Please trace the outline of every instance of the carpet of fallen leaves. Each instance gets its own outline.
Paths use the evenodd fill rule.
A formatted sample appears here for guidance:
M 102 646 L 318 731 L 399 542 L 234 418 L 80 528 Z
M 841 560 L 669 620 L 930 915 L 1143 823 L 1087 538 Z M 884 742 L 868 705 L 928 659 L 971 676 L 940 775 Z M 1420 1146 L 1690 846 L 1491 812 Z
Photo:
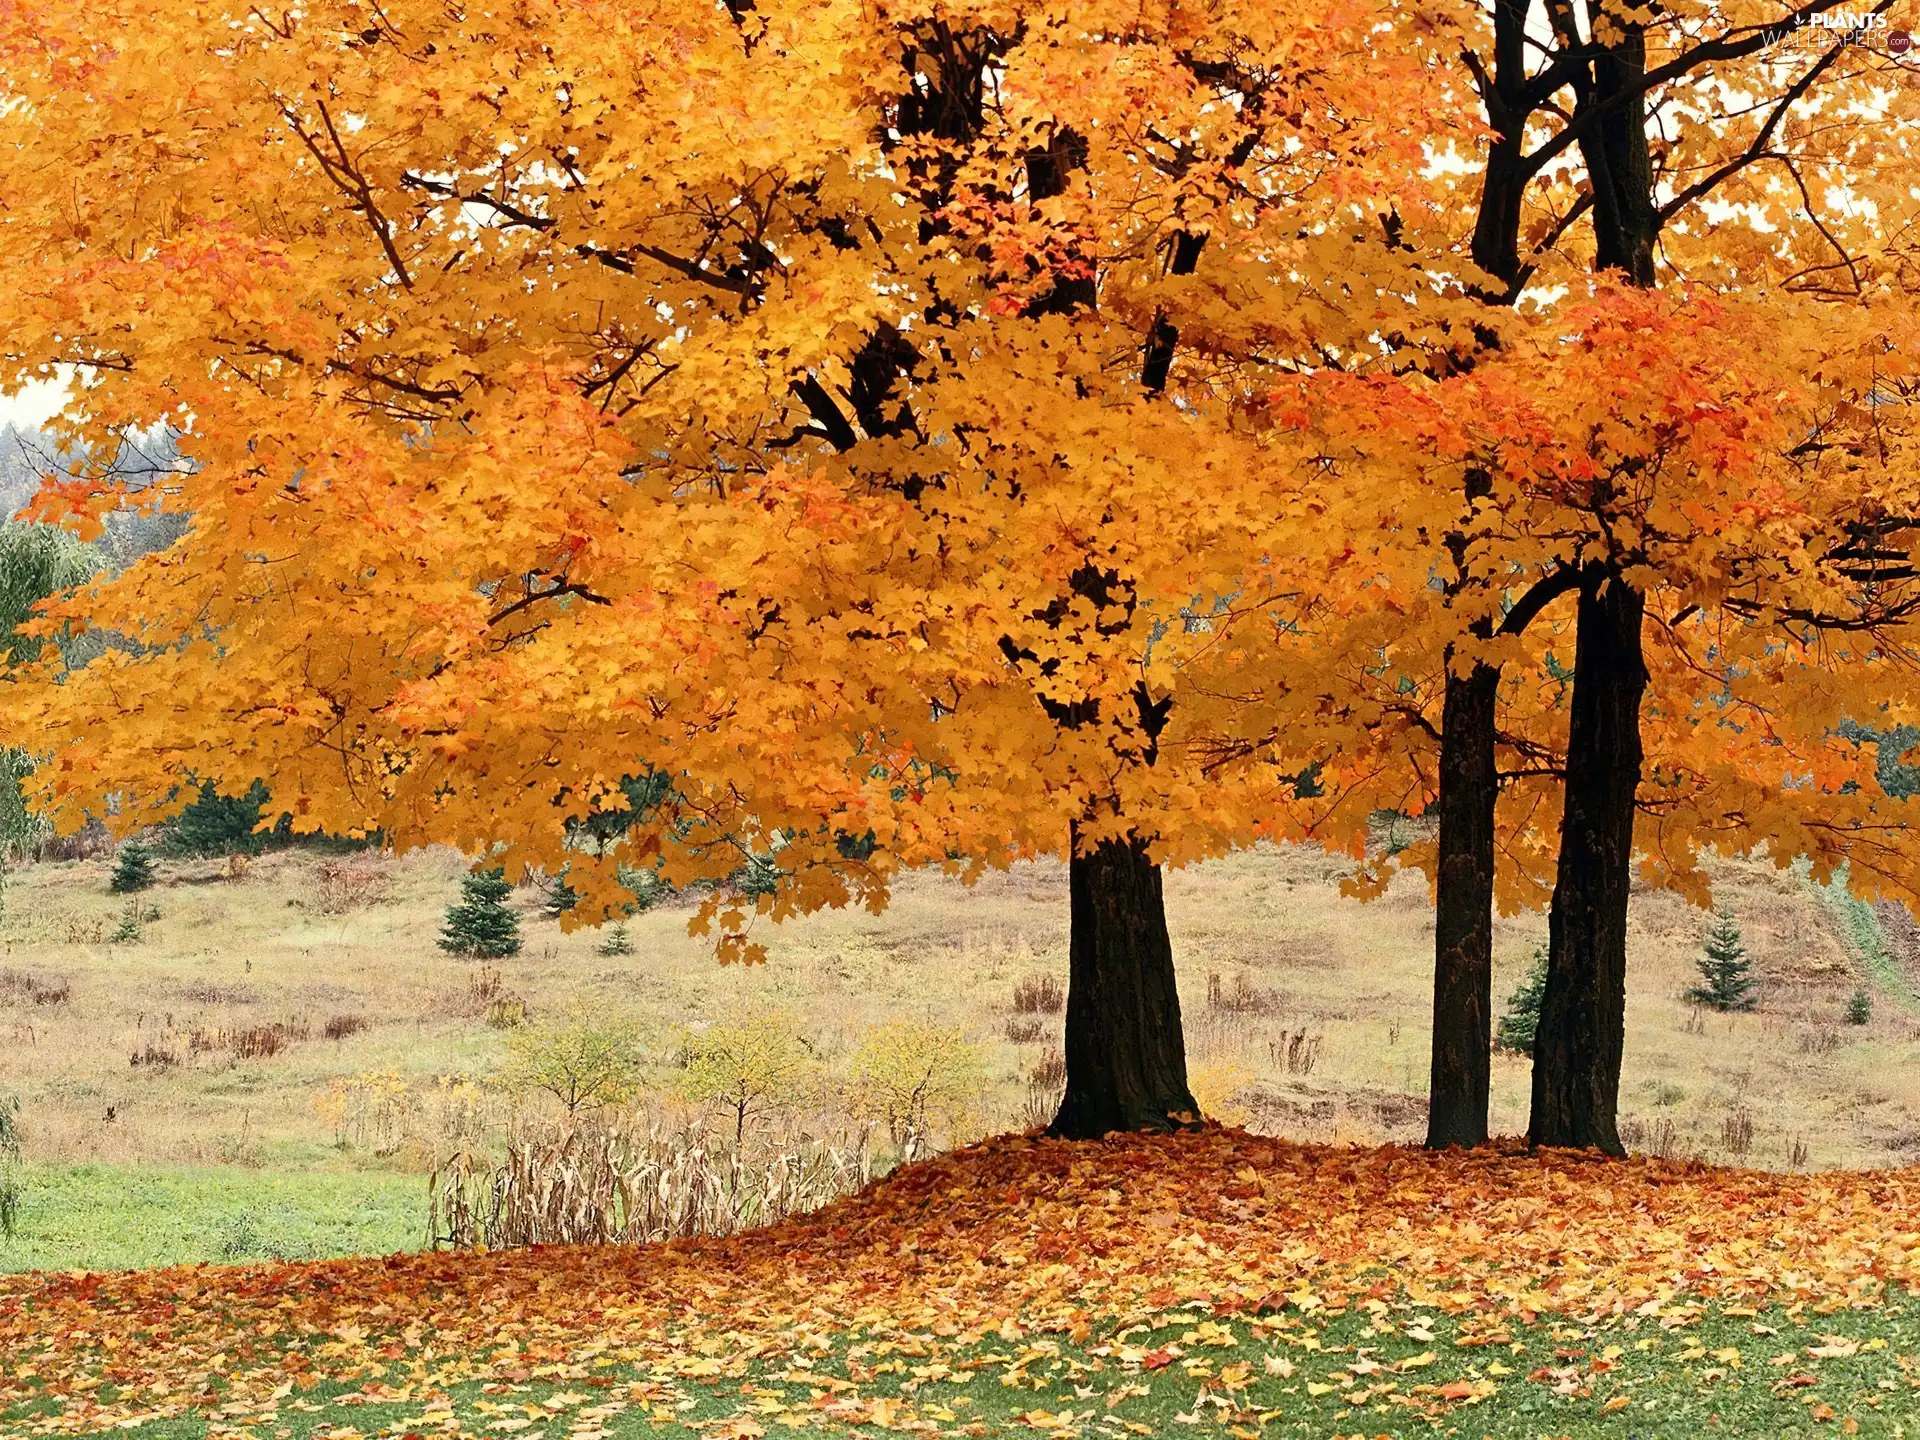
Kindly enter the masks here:
M 81 1433 L 191 1412 L 242 1419 L 326 1382 L 376 1397 L 473 1382 L 504 1384 L 612 1358 L 674 1376 L 726 1376 L 822 1350 L 822 1336 L 894 1337 L 921 1357 L 1049 1334 L 1095 1344 L 1156 1311 L 1185 1306 L 1228 1318 L 1337 1310 L 1391 1294 L 1448 1315 L 1468 1334 L 1547 1317 L 1659 1316 L 1683 1321 L 1706 1304 L 1798 1303 L 1817 1313 L 1871 1306 L 1886 1287 L 1920 1283 L 1920 1170 L 1788 1176 L 1513 1150 L 1468 1154 L 1305 1147 L 1224 1130 L 1078 1144 L 1011 1137 L 906 1168 L 859 1196 L 759 1233 L 646 1248 L 539 1249 L 486 1255 L 431 1254 L 304 1264 L 0 1277 L 0 1406 L 20 1432 Z

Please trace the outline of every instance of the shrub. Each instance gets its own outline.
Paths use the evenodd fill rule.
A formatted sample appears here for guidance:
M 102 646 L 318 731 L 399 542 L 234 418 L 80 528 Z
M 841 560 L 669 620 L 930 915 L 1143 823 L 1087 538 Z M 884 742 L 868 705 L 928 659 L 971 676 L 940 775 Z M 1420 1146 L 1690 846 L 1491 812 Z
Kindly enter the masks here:
M 278 1055 L 286 1046 L 288 1038 L 286 1028 L 276 1025 L 247 1027 L 224 1033 L 223 1037 L 234 1056 L 241 1059 L 265 1059 Z
M 1012 1000 L 1012 1008 L 1016 1014 L 1059 1014 L 1064 1007 L 1066 998 L 1065 989 L 1059 980 L 1051 975 L 1028 976 L 1015 984 Z
M 363 1016 L 356 1014 L 341 1014 L 329 1018 L 324 1024 L 322 1033 L 326 1039 L 339 1041 L 365 1031 L 368 1027 L 368 1022 Z
M 71 982 L 64 977 L 38 975 L 33 972 L 6 968 L 0 970 L 0 1003 L 30 1004 L 37 1007 L 52 1006 L 67 1003 L 71 996 Z
M 633 954 L 633 947 L 627 927 L 624 922 L 617 921 L 609 926 L 596 947 L 596 954 L 603 958 L 616 958 Z
M 433 1244 L 468 1248 L 567 1243 L 649 1243 L 685 1236 L 724 1236 L 818 1208 L 864 1187 L 874 1174 L 864 1134 L 832 1137 L 792 1136 L 745 1151 L 699 1126 L 670 1127 L 659 1122 L 625 1128 L 589 1121 L 511 1138 L 503 1163 L 491 1164 L 465 1149 L 437 1167 L 430 1180 L 429 1233 Z
M 1743 1106 L 1731 1110 L 1722 1120 L 1722 1145 L 1725 1150 L 1734 1156 L 1745 1156 L 1752 1150 L 1755 1131 L 1754 1119 L 1750 1110 Z
M 442 949 L 454 954 L 475 958 L 498 958 L 516 954 L 521 946 L 518 918 L 505 902 L 512 891 L 500 868 L 468 874 L 462 881 L 462 899 L 447 910 L 445 926 L 438 942 Z
M 1303 1027 L 1296 1030 L 1282 1030 L 1277 1038 L 1269 1041 L 1269 1051 L 1272 1062 L 1290 1074 L 1310 1074 L 1316 1066 L 1323 1040 L 1321 1035 Z
M 134 1068 L 150 1068 L 165 1071 L 176 1067 L 180 1064 L 178 1052 L 160 1040 L 148 1038 L 130 1056 L 130 1066 Z
M 1705 952 L 1696 962 L 1703 983 L 1687 990 L 1687 999 L 1723 1012 L 1753 1010 L 1758 1000 L 1758 983 L 1751 973 L 1751 964 L 1745 955 L 1739 930 L 1729 915 L 1721 912 L 1714 915 L 1705 944 Z
M 383 871 L 367 865 L 358 865 L 328 860 L 319 866 L 316 873 L 314 905 L 323 914 L 343 914 L 385 898 L 391 887 L 390 877 Z M 234 861 L 245 858 L 235 855 Z
M 109 889 L 111 893 L 128 894 L 148 889 L 156 879 L 152 858 L 145 848 L 136 842 L 129 841 L 120 848 L 115 868 L 110 878 Z
M 672 897 L 675 892 L 674 887 L 661 876 L 656 868 L 635 868 L 620 866 L 618 872 L 620 881 L 634 896 L 628 908 L 630 913 L 640 913 Z
M 1061 1050 L 1054 1046 L 1041 1054 L 1028 1070 L 1025 1079 L 1027 1094 L 1023 1109 L 1023 1118 L 1027 1128 L 1034 1129 L 1049 1125 L 1057 1114 L 1064 1096 L 1067 1073 L 1065 1058 Z
M 735 1147 L 744 1144 L 749 1120 L 799 1099 L 810 1075 L 811 1056 L 791 1025 L 776 1015 L 762 1015 L 713 1024 L 702 1030 L 687 1033 L 682 1042 L 683 1069 L 679 1089 L 695 1103 L 720 1105 L 732 1116 Z
M 1021 1015 L 1008 1017 L 1004 1032 L 1009 1041 L 1016 1044 L 1025 1044 L 1037 1042 L 1041 1039 L 1045 1031 L 1044 1023 L 1037 1016 Z
M 336 1144 L 342 1148 L 355 1145 L 371 1149 L 375 1155 L 388 1156 L 398 1151 L 418 1103 L 406 1082 L 395 1072 L 367 1072 L 348 1078 L 335 1078 L 326 1094 L 316 1099 L 315 1107 L 332 1125 Z
M 1846 1022 L 1851 1025 L 1860 1026 L 1867 1024 L 1872 1018 L 1872 998 L 1868 989 L 1862 985 L 1850 996 L 1844 1013 Z
M 1527 976 L 1509 997 L 1506 1009 L 1498 1021 L 1495 1034 L 1496 1048 L 1530 1056 L 1533 1050 L 1547 978 L 1548 956 L 1547 945 L 1543 942 L 1535 948 Z
M 132 943 L 140 940 L 143 911 L 135 904 L 129 904 L 123 911 L 120 919 L 114 930 L 108 934 L 107 938 L 110 943 Z
M 563 1023 L 519 1028 L 508 1038 L 509 1062 L 503 1078 L 508 1088 L 518 1093 L 544 1092 L 559 1102 L 570 1119 L 581 1112 L 621 1103 L 632 1097 L 637 1087 L 640 1058 L 639 1036 L 631 1024 L 618 1017 L 602 1018 L 582 1010 Z
M 1256 1015 L 1272 1013 L 1281 1007 L 1272 991 L 1253 985 L 1245 973 L 1236 974 L 1232 986 L 1224 985 L 1218 972 L 1210 972 L 1208 976 L 1207 1001 L 1209 1009 L 1235 1015 Z
M 528 1005 L 524 999 L 516 995 L 500 994 L 488 1000 L 482 1018 L 488 1028 L 499 1030 L 515 1029 L 526 1024 L 528 1017 Z
M 985 1086 L 985 1070 L 979 1048 L 967 1041 L 961 1029 L 928 1022 L 900 1020 L 877 1027 L 865 1033 L 854 1057 L 852 1098 L 855 1113 L 884 1123 L 904 1159 L 911 1160 L 925 1148 L 937 1128 L 953 1129 L 970 1116 Z
M 781 873 L 771 856 L 750 856 L 746 862 L 727 877 L 726 885 L 742 898 L 755 900 L 777 894 Z
M 1250 1070 L 1235 1061 L 1228 1059 L 1207 1062 L 1193 1067 L 1189 1074 L 1189 1088 L 1202 1115 L 1208 1119 L 1227 1125 L 1244 1125 L 1252 1118 L 1250 1112 L 1234 1098 L 1246 1090 L 1256 1079 Z

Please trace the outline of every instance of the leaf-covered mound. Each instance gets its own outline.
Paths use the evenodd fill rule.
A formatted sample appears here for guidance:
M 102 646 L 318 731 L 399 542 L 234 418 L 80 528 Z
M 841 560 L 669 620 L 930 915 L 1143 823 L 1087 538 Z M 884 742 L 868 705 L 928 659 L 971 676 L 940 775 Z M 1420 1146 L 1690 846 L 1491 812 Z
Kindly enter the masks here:
M 485 1255 L 438 1254 L 250 1268 L 203 1266 L 96 1276 L 40 1274 L 0 1279 L 0 1417 L 6 1430 L 88 1432 L 127 1420 L 216 1411 L 232 1426 L 310 1395 L 428 1393 L 480 1382 L 492 1389 L 596 1363 L 659 1376 L 723 1376 L 842 1346 L 850 1333 L 937 1361 L 1052 1335 L 1077 1347 L 1117 1339 L 1147 1316 L 1180 1309 L 1229 1321 L 1384 1310 L 1383 1299 L 1436 1312 L 1465 1345 L 1552 1318 L 1593 1323 L 1633 1315 L 1683 1323 L 1708 1306 L 1780 1305 L 1821 1314 L 1872 1306 L 1920 1272 L 1920 1170 L 1783 1176 L 1650 1161 L 1612 1163 L 1577 1155 L 1331 1149 L 1218 1131 L 1080 1144 L 1010 1137 L 904 1169 L 857 1197 L 760 1233 L 640 1249 L 542 1249 Z

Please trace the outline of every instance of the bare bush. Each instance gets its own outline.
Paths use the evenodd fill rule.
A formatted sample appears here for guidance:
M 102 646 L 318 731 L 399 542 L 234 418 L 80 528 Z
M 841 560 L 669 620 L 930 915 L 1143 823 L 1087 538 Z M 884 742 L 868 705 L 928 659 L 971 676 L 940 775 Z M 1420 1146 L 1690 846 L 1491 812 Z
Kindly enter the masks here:
M 148 1038 L 131 1054 L 129 1063 L 134 1068 L 148 1068 L 165 1071 L 176 1067 L 181 1063 L 178 1052 L 164 1041 Z
M 529 1006 L 523 998 L 513 995 L 500 995 L 488 1001 L 482 1018 L 488 1028 L 499 1030 L 516 1029 L 527 1024 L 529 1017 Z
M 825 1139 L 794 1135 L 776 1143 L 757 1142 L 743 1149 L 695 1124 L 676 1127 L 659 1122 L 626 1126 L 589 1121 L 511 1138 L 504 1161 L 492 1165 L 464 1149 L 436 1167 L 430 1181 L 429 1229 L 435 1245 L 465 1248 L 567 1243 L 647 1243 L 684 1236 L 726 1235 L 815 1209 L 867 1185 L 874 1173 L 865 1130 Z
M 1028 976 L 1015 984 L 1012 997 L 1012 1009 L 1016 1014 L 1033 1015 L 1051 1015 L 1060 1013 L 1064 1008 L 1066 1000 L 1065 988 L 1057 978 L 1048 974 Z
M 237 1059 L 267 1059 L 278 1055 L 291 1043 L 308 1039 L 311 1033 L 310 1022 L 303 1016 L 288 1021 L 215 1029 L 196 1028 L 189 1036 L 189 1052 L 196 1055 L 226 1053 Z
M 1016 1015 L 1008 1018 L 1004 1030 L 1007 1040 L 1016 1044 L 1028 1044 L 1038 1042 L 1045 1032 L 1045 1024 L 1038 1016 Z
M 369 1023 L 364 1016 L 356 1014 L 340 1014 L 329 1018 L 324 1024 L 322 1032 L 326 1039 L 339 1041 L 369 1029 Z
M 1273 1064 L 1289 1074 L 1305 1075 L 1311 1074 L 1319 1058 L 1324 1037 L 1303 1027 L 1292 1031 L 1283 1029 L 1277 1037 L 1269 1041 L 1269 1054 Z
M 50 1006 L 68 1003 L 71 996 L 71 982 L 63 977 L 40 975 L 30 971 L 8 968 L 0 970 L 0 1004 Z
M 1066 1059 L 1058 1048 L 1049 1048 L 1029 1067 L 1026 1077 L 1026 1095 L 1021 1115 L 1027 1128 L 1039 1128 L 1051 1123 L 1058 1111 L 1064 1097 L 1067 1075 Z
M 1839 1033 L 1834 1027 L 1822 1025 L 1801 1033 L 1798 1038 L 1798 1047 L 1801 1053 L 1822 1056 L 1831 1054 L 1840 1048 L 1842 1041 Z
M 1730 1155 L 1745 1156 L 1752 1150 L 1755 1130 L 1754 1116 L 1745 1106 L 1730 1111 L 1722 1120 L 1722 1146 Z
M 270 1058 L 280 1053 L 286 1046 L 287 1038 L 283 1028 L 277 1025 L 248 1027 L 225 1033 L 227 1046 L 237 1058 L 246 1059 Z
M 1663 1116 L 1650 1123 L 1635 1119 L 1626 1119 L 1620 1123 L 1619 1132 L 1622 1143 L 1631 1152 L 1665 1158 L 1679 1158 L 1682 1148 L 1682 1138 L 1677 1124 L 1671 1116 Z
M 391 879 L 385 870 L 371 865 L 329 860 L 318 867 L 313 888 L 313 905 L 320 913 L 342 914 L 387 899 L 391 892 Z
M 1234 975 L 1231 985 L 1224 983 L 1218 972 L 1209 972 L 1207 988 L 1207 1004 L 1209 1009 L 1236 1015 L 1262 1015 L 1276 1013 L 1281 1007 L 1279 998 L 1272 990 L 1254 985 L 1244 972 Z
M 68 916 L 63 918 L 62 929 L 65 941 L 70 945 L 92 945 L 104 943 L 108 932 L 106 918 L 98 916 Z
M 483 967 L 465 977 L 462 983 L 453 988 L 441 990 L 432 996 L 429 1006 L 433 1013 L 450 1017 L 474 1019 L 485 1016 L 491 1003 L 508 993 L 498 971 L 490 967 Z

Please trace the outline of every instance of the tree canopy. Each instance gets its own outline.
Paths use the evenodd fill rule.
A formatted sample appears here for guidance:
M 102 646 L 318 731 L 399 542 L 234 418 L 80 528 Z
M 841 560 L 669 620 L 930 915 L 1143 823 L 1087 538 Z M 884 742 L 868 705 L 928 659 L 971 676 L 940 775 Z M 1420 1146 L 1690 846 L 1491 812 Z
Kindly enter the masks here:
M 1441 894 L 1442 1029 L 1486 1059 L 1489 907 L 1555 900 L 1542 1042 L 1597 1074 L 1611 1063 L 1629 865 L 1704 899 L 1701 851 L 1768 847 L 1914 892 L 1920 878 L 1850 719 L 1907 724 L 1919 494 L 1911 461 L 1913 104 L 1898 55 L 1800 22 L 1832 5 L 1557 6 L 976 3 L 440 4 L 160 7 L 44 0 L 0 17 L 4 378 L 85 377 L 54 432 L 69 459 L 36 503 L 82 530 L 131 500 L 190 518 L 183 538 L 50 614 L 132 640 L 64 674 L 51 660 L 7 687 L 9 711 L 54 740 L 40 793 L 66 824 L 114 803 L 121 825 L 163 819 L 211 754 L 304 829 L 456 844 L 498 866 L 566 874 L 586 920 L 622 906 L 621 867 L 647 863 L 676 886 L 774 858 L 781 882 L 754 897 L 724 885 L 702 912 L 726 956 L 753 957 L 750 916 L 884 899 L 899 868 L 1071 856 L 1075 983 L 1067 1018 L 1070 1129 L 1180 1123 L 1191 1114 L 1157 869 L 1263 838 L 1310 839 L 1355 853 L 1364 891 L 1393 863 L 1429 866 Z M 1440 834 L 1384 863 L 1366 848 L 1370 815 L 1439 810 Z M 179 462 L 127 476 L 123 437 L 168 425 Z M 1617 1146 L 1610 1121 L 1569 1111 L 1535 1138 Z M 669 777 L 635 810 L 635 777 Z

